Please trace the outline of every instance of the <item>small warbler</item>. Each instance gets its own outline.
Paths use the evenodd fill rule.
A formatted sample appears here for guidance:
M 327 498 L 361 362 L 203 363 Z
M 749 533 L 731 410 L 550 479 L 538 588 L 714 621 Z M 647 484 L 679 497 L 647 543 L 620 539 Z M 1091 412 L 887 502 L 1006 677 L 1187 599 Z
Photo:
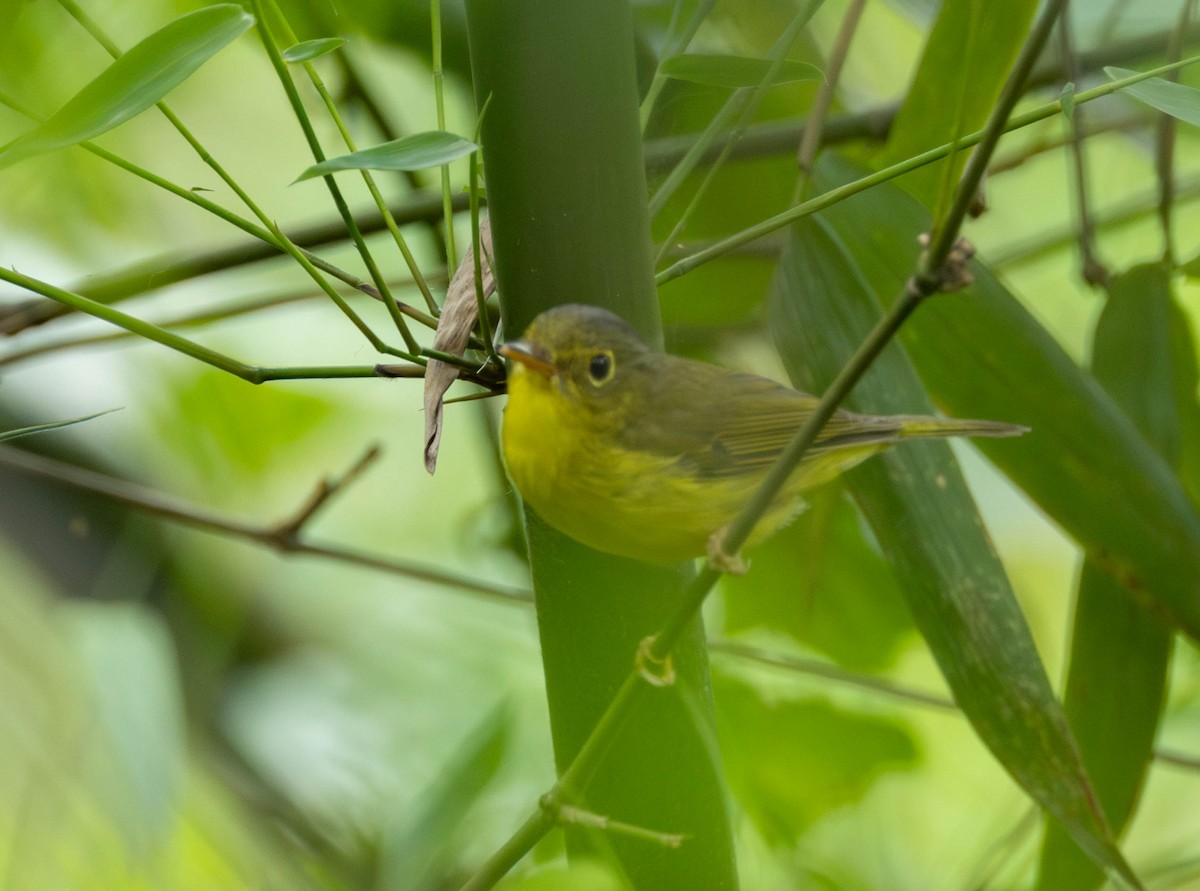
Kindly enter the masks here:
M 541 313 L 518 340 L 504 344 L 499 352 L 512 361 L 501 439 L 507 467 L 524 501 L 555 528 L 598 550 L 651 562 L 670 563 L 705 555 L 713 536 L 739 513 L 790 439 L 816 407 L 817 398 L 762 377 L 654 351 L 617 315 L 596 307 L 568 303 Z M 831 479 L 902 438 L 1018 435 L 1026 428 L 998 422 L 919 416 L 873 416 L 839 410 L 832 416 L 746 542 L 752 546 L 785 524 L 803 507 L 802 493 Z

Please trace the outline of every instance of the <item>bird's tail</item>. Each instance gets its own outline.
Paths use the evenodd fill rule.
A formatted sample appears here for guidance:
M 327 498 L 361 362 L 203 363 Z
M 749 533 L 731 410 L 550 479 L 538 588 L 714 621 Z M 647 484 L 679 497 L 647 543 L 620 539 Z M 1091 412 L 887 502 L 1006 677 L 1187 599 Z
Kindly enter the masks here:
M 896 416 L 889 418 L 899 424 L 899 438 L 946 437 L 1009 437 L 1021 435 L 1029 431 L 1028 427 L 995 421 L 936 417 L 930 416 Z

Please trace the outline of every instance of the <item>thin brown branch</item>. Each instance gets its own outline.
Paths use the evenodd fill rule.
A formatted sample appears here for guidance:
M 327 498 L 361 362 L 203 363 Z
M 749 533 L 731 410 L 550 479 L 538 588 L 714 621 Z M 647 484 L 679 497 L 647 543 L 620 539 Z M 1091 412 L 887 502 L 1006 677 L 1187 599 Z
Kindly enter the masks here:
M 276 546 L 282 549 L 288 549 L 299 540 L 300 533 L 305 525 L 340 492 L 344 490 L 358 478 L 381 455 L 381 449 L 378 443 L 373 443 L 346 473 L 339 477 L 327 477 L 319 482 L 308 499 L 299 509 L 294 516 L 275 525 L 271 533 L 280 543 Z
M 825 77 L 818 90 L 805 123 L 797 155 L 797 162 L 803 180 L 807 179 L 817 152 L 821 145 L 828 114 L 837 85 L 867 0 L 852 0 L 844 16 L 827 59 Z
M 61 461 L 0 444 L 0 464 L 104 496 L 121 505 L 150 515 L 207 531 L 251 541 L 281 553 L 314 556 L 453 588 L 503 602 L 525 604 L 531 602 L 532 594 L 527 590 L 483 581 L 420 563 L 361 552 L 345 547 L 278 535 L 279 524 L 262 525 L 228 518 L 146 487 Z

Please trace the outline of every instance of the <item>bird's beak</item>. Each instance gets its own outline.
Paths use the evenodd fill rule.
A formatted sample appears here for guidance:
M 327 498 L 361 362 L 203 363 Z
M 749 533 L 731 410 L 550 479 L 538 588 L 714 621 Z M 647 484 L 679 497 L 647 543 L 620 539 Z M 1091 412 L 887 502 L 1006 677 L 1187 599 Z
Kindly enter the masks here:
M 522 340 L 506 342 L 500 347 L 499 352 L 502 356 L 520 364 L 548 379 L 555 375 L 556 369 L 546 348 Z

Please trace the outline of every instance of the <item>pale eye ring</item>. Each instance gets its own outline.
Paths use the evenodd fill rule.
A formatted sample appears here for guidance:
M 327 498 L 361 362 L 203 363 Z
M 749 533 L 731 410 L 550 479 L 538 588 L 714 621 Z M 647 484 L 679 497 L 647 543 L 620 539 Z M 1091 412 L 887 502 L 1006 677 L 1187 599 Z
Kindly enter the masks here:
M 606 383 L 613 376 L 614 364 L 612 354 L 608 352 L 594 354 L 589 360 L 588 369 L 589 376 L 594 384 L 599 385 Z

